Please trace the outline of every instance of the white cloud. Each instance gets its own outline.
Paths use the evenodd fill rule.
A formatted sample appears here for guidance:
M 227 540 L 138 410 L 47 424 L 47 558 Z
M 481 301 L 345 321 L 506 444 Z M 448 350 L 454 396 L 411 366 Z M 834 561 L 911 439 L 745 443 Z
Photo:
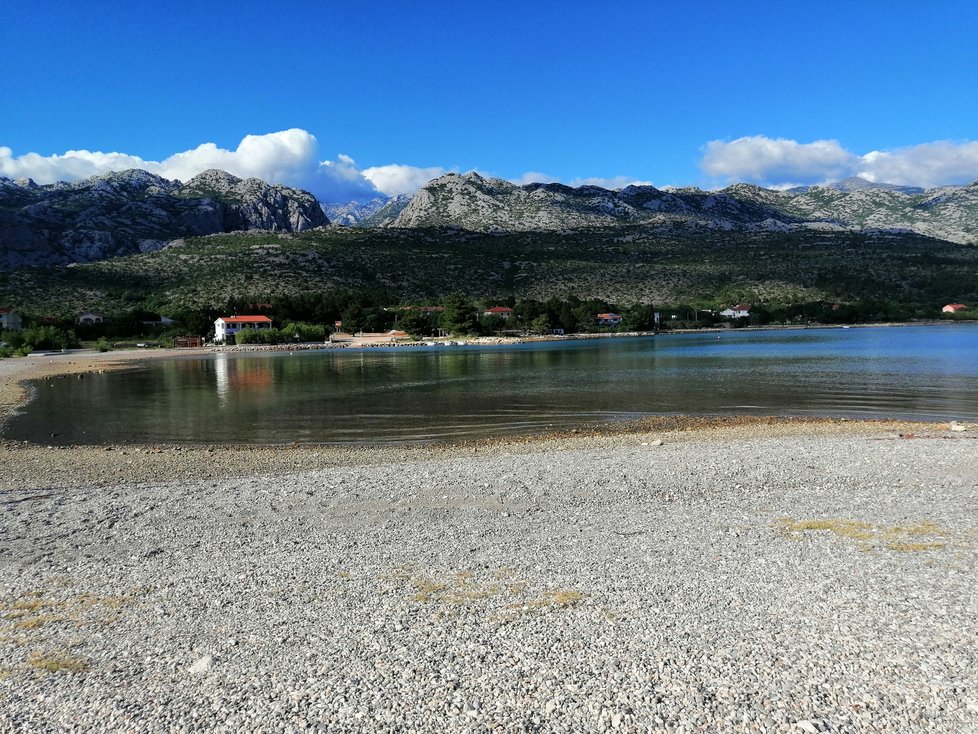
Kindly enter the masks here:
M 643 186 L 651 186 L 652 182 L 638 180 L 625 176 L 617 176 L 609 178 L 601 177 L 573 178 L 567 184 L 574 187 L 587 186 L 596 186 L 611 190 L 624 188 L 630 185 Z
M 637 180 L 627 176 L 603 177 L 580 177 L 564 181 L 545 173 L 531 171 L 509 181 L 518 185 L 525 185 L 531 183 L 565 183 L 571 187 L 590 186 L 596 186 L 611 190 L 620 189 L 630 185 L 652 185 L 651 182 Z
M 949 184 L 964 184 L 978 179 L 978 141 L 963 142 L 945 141 L 935 141 L 885 152 L 873 151 L 863 156 L 857 174 L 875 182 L 922 186 L 926 188 Z
M 402 194 L 412 194 L 429 181 L 447 173 L 446 169 L 439 167 L 422 168 L 398 164 L 390 164 L 382 166 L 372 167 L 363 170 L 362 175 L 375 186 L 377 190 L 390 196 Z
M 861 155 L 843 148 L 836 140 L 825 140 L 803 143 L 788 139 L 774 139 L 763 136 L 751 136 L 728 142 L 716 140 L 706 144 L 700 166 L 707 174 L 726 182 L 749 181 L 776 188 L 786 188 L 792 185 L 825 183 L 857 175 L 874 182 L 929 187 L 942 185 L 968 183 L 978 178 L 978 142 L 937 141 L 885 151 L 874 151 Z
M 707 174 L 729 181 L 749 181 L 768 184 L 776 184 L 789 181 L 794 182 L 813 183 L 844 178 L 853 174 L 859 160 L 857 156 L 847 151 L 835 140 L 821 140 L 810 143 L 801 143 L 787 139 L 774 139 L 763 136 L 751 136 L 727 142 L 717 140 L 707 143 L 700 166 Z
M 440 168 L 421 168 L 403 165 L 382 166 L 360 170 L 351 157 L 340 153 L 335 161 L 320 159 L 318 140 L 310 133 L 299 128 L 266 134 L 245 136 L 235 150 L 221 148 L 213 143 L 204 143 L 193 149 L 174 154 L 161 161 L 154 161 L 123 153 L 74 150 L 60 155 L 42 156 L 32 152 L 15 157 L 10 147 L 0 147 L 0 175 L 15 178 L 29 177 L 42 184 L 75 180 L 112 171 L 140 168 L 170 179 L 186 181 L 202 171 L 212 168 L 219 168 L 240 177 L 253 177 L 310 191 L 322 201 L 343 202 L 375 198 L 379 194 L 412 193 L 429 180 L 445 172 Z
M 560 182 L 558 178 L 545 173 L 534 171 L 529 171 L 516 178 L 510 179 L 511 183 L 522 186 L 534 183 L 555 183 Z

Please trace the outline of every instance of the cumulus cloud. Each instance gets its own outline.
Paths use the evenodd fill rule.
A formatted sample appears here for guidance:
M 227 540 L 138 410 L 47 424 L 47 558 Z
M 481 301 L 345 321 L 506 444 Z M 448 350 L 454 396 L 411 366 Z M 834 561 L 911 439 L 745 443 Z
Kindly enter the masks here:
M 707 143 L 700 166 L 708 175 L 731 181 L 750 181 L 769 184 L 788 182 L 814 183 L 848 177 L 856 169 L 859 157 L 844 149 L 836 140 L 821 140 L 810 143 L 802 143 L 787 139 L 774 139 L 763 136 L 743 137 L 730 142 L 714 140 Z
M 267 134 L 245 136 L 234 150 L 219 147 L 213 143 L 204 143 L 191 150 L 176 153 L 161 161 L 154 161 L 123 153 L 74 150 L 59 155 L 43 156 L 32 152 L 15 157 L 10 147 L 0 147 L 0 175 L 15 178 L 29 177 L 42 184 L 75 180 L 109 172 L 135 168 L 143 169 L 167 178 L 184 181 L 209 168 L 219 168 L 240 177 L 257 177 L 266 181 L 309 190 L 322 201 L 337 202 L 371 199 L 383 194 L 411 193 L 429 180 L 445 172 L 440 168 L 424 168 L 402 165 L 384 166 L 360 170 L 351 157 L 341 154 L 334 160 L 321 160 L 318 142 L 313 134 L 301 129 L 291 129 Z
M 978 179 L 978 141 L 963 142 L 945 141 L 927 143 L 888 151 L 873 151 L 862 156 L 857 174 L 873 182 L 923 186 L 927 188 L 947 184 L 964 184 Z
M 706 144 L 700 166 L 706 174 L 726 182 L 748 181 L 780 189 L 792 185 L 825 183 L 857 175 L 874 182 L 926 187 L 967 183 L 978 178 L 978 142 L 938 141 L 884 151 L 872 151 L 862 155 L 846 149 L 836 140 L 820 140 L 805 144 L 785 138 L 774 139 L 763 136 L 750 136 L 727 142 L 716 140 Z
M 372 167 L 363 170 L 362 175 L 375 186 L 377 190 L 390 196 L 402 194 L 412 194 L 429 181 L 447 173 L 447 169 L 439 167 L 430 167 L 424 168 L 398 164 L 391 164 L 382 166 Z

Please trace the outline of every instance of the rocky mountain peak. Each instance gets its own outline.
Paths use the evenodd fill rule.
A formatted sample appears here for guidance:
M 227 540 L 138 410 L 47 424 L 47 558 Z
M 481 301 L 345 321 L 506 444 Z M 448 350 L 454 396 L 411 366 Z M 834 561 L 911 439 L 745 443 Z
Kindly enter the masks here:
M 86 262 L 159 248 L 169 241 L 185 237 L 244 230 L 299 231 L 329 224 L 316 198 L 306 191 L 280 186 L 271 186 L 258 179 L 241 179 L 221 170 L 204 171 L 184 185 L 142 170 L 134 169 L 109 173 L 74 182 L 31 188 L 0 182 L 0 265 L 12 267 Z

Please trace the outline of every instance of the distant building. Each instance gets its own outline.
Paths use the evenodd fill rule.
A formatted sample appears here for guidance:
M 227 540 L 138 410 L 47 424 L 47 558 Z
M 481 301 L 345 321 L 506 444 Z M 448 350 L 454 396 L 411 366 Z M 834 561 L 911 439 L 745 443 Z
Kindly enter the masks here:
M 228 337 L 234 335 L 240 330 L 245 329 L 268 330 L 272 328 L 272 321 L 269 317 L 262 315 L 250 315 L 246 316 L 238 316 L 220 317 L 215 320 L 215 340 L 221 342 L 226 341 Z
M 956 312 L 967 310 L 967 306 L 963 304 L 948 304 L 943 307 L 942 312 L 945 313 L 958 313 Z
M 738 304 L 730 308 L 725 309 L 719 312 L 719 315 L 728 318 L 742 318 L 749 317 L 751 306 L 750 304 Z
M 90 325 L 104 323 L 108 321 L 108 318 L 103 314 L 96 312 L 86 312 L 76 315 L 75 320 L 76 324 L 81 325 Z
M 508 307 L 500 306 L 496 306 L 480 312 L 483 317 L 498 317 L 507 320 L 511 318 L 513 314 L 513 309 Z
M 0 330 L 20 331 L 23 327 L 21 316 L 14 311 L 12 307 L 0 307 Z
M 596 315 L 596 323 L 599 325 L 612 326 L 616 326 L 620 325 L 622 318 L 619 314 L 610 313 L 601 313 Z
M 174 346 L 178 348 L 198 348 L 203 346 L 203 339 L 197 335 L 182 335 L 174 337 Z

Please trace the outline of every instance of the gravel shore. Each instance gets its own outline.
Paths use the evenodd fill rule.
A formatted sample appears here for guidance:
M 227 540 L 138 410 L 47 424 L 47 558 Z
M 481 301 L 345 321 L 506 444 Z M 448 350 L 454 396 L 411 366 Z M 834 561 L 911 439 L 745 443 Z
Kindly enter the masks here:
M 978 430 L 933 425 L 740 421 L 705 423 L 676 421 L 620 433 L 405 449 L 271 447 L 237 453 L 222 447 L 93 447 L 61 449 L 5 443 L 0 447 L 0 731 L 240 732 L 319 731 L 978 732 Z

